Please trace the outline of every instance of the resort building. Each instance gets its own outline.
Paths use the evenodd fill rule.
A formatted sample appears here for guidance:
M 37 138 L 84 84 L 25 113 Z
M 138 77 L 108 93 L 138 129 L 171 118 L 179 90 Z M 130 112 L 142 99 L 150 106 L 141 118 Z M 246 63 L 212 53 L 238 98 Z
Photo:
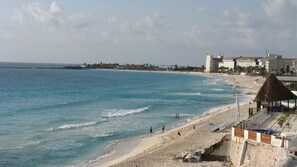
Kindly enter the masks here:
M 240 56 L 238 57 L 227 57 L 222 60 L 223 61 L 219 63 L 219 69 L 220 67 L 224 67 L 235 70 L 237 66 L 244 67 L 252 67 L 259 66 L 259 60 L 263 57 L 248 57 Z
M 297 65 L 297 59 L 289 58 L 283 58 L 282 55 L 274 54 L 268 54 L 267 57 L 253 57 L 237 56 L 233 56 L 227 57 L 219 56 L 216 58 L 209 54 L 206 57 L 206 68 L 205 72 L 217 71 L 220 68 L 224 67 L 230 69 L 228 70 L 233 70 L 237 68 L 238 66 L 243 67 L 264 67 L 268 73 L 273 72 L 277 72 L 287 73 L 291 71 L 295 71 L 296 73 Z
M 260 66 L 265 67 L 265 68 L 267 71 L 268 72 L 277 72 L 286 71 L 294 69 L 297 69 L 293 66 L 295 66 L 295 63 L 296 59 L 288 58 L 282 58 L 282 56 L 277 54 L 268 54 L 267 57 L 261 59 L 259 63 Z
M 223 59 L 222 62 L 219 63 L 219 68 L 222 67 L 224 67 L 230 69 L 235 69 L 237 65 L 236 59 L 239 57 L 227 57 Z
M 236 65 L 242 67 L 254 67 L 259 66 L 259 60 L 263 57 L 242 57 L 242 56 L 236 59 Z
M 206 61 L 205 72 L 210 72 L 218 70 L 219 64 L 222 60 L 223 58 L 222 56 L 214 57 L 213 55 L 207 54 L 206 57 Z

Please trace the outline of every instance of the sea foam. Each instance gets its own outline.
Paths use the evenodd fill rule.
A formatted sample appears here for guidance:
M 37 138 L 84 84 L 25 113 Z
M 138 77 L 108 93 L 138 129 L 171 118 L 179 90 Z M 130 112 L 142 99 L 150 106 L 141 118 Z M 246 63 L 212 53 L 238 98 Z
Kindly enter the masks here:
M 91 160 L 86 163 L 82 165 L 82 167 L 86 167 L 91 165 L 101 160 L 109 157 L 115 154 L 117 152 L 113 151 L 111 152 L 98 157 L 95 159 Z
M 109 112 L 105 115 L 103 116 L 111 118 L 112 117 L 121 117 L 129 115 L 141 113 L 145 111 L 149 110 L 150 107 L 149 106 L 147 107 L 136 109 L 110 109 L 105 111 Z
M 183 96 L 200 96 L 201 94 L 201 92 L 197 92 L 195 93 L 176 93 L 176 95 Z
M 105 118 L 104 120 L 95 122 L 96 121 L 84 123 L 74 124 L 65 124 L 60 126 L 56 128 L 51 128 L 47 129 L 47 131 L 60 130 L 74 129 L 78 128 L 87 127 L 99 124 L 100 123 L 105 121 Z
M 216 88 L 214 88 L 210 90 L 214 91 L 224 91 L 224 89 Z

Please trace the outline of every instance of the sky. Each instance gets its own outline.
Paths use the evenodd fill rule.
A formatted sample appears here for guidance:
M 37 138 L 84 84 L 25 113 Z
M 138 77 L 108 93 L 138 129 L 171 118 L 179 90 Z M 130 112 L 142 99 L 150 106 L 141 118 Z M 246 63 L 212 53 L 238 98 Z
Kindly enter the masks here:
M 297 0 L 254 0 L 250 1 L 226 0 L 128 0 L 46 0 L 39 1 L 34 0 L 2 0 L 0 4 L 0 62 L 7 62 L 67 63 L 118 63 L 122 64 L 129 63 L 141 64 L 146 63 L 158 65 L 169 65 L 173 64 L 199 66 L 205 64 L 205 58 L 206 54 L 230 56 L 265 56 L 266 52 L 279 54 L 289 58 L 297 58 Z

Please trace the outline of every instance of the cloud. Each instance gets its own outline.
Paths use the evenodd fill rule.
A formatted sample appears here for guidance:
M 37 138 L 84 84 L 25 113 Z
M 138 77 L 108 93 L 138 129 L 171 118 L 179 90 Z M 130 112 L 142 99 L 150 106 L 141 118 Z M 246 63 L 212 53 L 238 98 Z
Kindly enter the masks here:
M 280 0 L 266 0 L 263 4 L 262 6 L 264 10 L 266 19 L 269 21 L 270 26 L 273 26 L 278 28 L 281 27 L 292 27 L 297 25 L 297 21 L 295 18 L 297 14 L 297 1 L 293 0 L 288 0 L 284 1 Z
M 296 52 L 294 44 L 297 42 L 297 19 L 294 18 L 297 14 L 297 1 L 293 0 L 281 1 L 283 0 L 264 0 L 257 3 L 259 8 L 255 9 L 246 8 L 238 3 L 239 6 L 233 6 L 228 8 L 215 6 L 214 8 L 210 8 L 202 6 L 197 7 L 193 6 L 194 11 L 190 10 L 176 19 L 169 19 L 171 13 L 153 12 L 147 15 L 130 15 L 135 13 L 124 15 L 111 15 L 106 18 L 92 15 L 87 12 L 82 11 L 71 13 L 66 7 L 57 3 L 63 1 L 53 1 L 49 4 L 45 5 L 39 1 L 39 3 L 28 3 L 20 10 L 15 10 L 10 20 L 16 25 L 26 24 L 17 30 L 21 32 L 18 34 L 13 31 L 10 33 L 17 39 L 25 32 L 30 32 L 25 41 L 30 38 L 33 41 L 44 41 L 46 47 L 51 44 L 55 44 L 59 46 L 68 45 L 72 48 L 86 49 L 91 52 L 90 46 L 97 53 L 102 51 L 102 55 L 141 55 L 144 49 L 147 56 L 154 55 L 161 57 L 166 54 L 177 57 L 182 56 L 188 56 L 188 54 L 195 54 L 197 61 L 204 61 L 203 53 L 218 53 L 221 51 L 227 54 L 246 54 L 255 55 L 265 53 L 266 47 L 270 50 L 292 52 Z M 30 30 L 33 26 L 36 31 Z M 183 62 L 187 59 L 179 59 Z M 177 19 L 182 17 L 184 20 Z
M 57 1 L 53 1 L 49 6 L 50 7 L 45 7 L 39 4 L 38 2 L 34 3 L 30 3 L 26 5 L 24 5 L 22 13 L 27 13 L 29 17 L 31 17 L 39 24 L 47 26 L 47 28 L 58 28 L 71 29 L 80 30 L 90 26 L 92 23 L 92 18 L 90 15 L 80 12 L 67 15 L 63 12 L 63 8 Z M 13 18 L 17 21 L 17 16 L 16 14 Z
M 73 27 L 77 29 L 83 29 L 88 27 L 91 26 L 91 25 L 93 21 L 91 20 L 93 20 L 92 16 L 89 15 L 84 13 L 76 13 L 71 15 L 70 15 L 68 19 L 68 21 L 71 25 Z
M 26 5 L 23 7 L 25 11 L 29 13 L 34 19 L 36 21 L 39 23 L 44 24 L 48 26 L 63 26 L 63 25 L 65 22 L 64 18 L 62 11 L 62 7 L 55 1 L 53 1 L 47 10 L 46 8 L 45 8 L 38 3 L 39 2 L 34 3 L 30 3 Z
M 19 25 L 22 25 L 24 23 L 25 17 L 23 12 L 19 10 L 15 10 L 13 16 L 9 19 L 14 23 L 15 23 Z
M 49 12 L 53 14 L 57 13 L 59 13 L 57 14 L 62 13 L 62 7 L 55 1 L 53 1 L 50 6 L 49 11 Z
M 49 19 L 50 16 L 49 13 L 44 10 L 39 4 L 40 3 L 35 2 L 37 3 L 31 3 L 24 7 L 25 9 L 26 10 L 31 14 L 36 21 L 44 23 L 45 22 Z
M 117 35 L 118 40 L 129 41 L 138 41 L 157 42 L 161 42 L 164 40 L 165 36 L 167 36 L 169 31 L 170 31 L 167 25 L 162 18 L 159 12 L 154 12 L 150 15 L 133 21 L 129 20 L 126 20 L 122 19 L 115 15 L 108 19 L 108 23 L 112 24 L 113 30 Z

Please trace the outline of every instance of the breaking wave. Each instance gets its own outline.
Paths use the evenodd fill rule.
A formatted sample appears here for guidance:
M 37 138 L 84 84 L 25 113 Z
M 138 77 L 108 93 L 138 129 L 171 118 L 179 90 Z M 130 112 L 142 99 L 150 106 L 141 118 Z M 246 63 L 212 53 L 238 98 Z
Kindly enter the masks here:
M 121 117 L 129 115 L 141 113 L 145 111 L 149 110 L 149 106 L 147 107 L 136 109 L 110 109 L 105 111 L 109 112 L 104 116 L 106 117 L 110 117 L 108 118 L 115 117 Z
M 60 130 L 76 129 L 77 128 L 87 127 L 99 124 L 99 123 L 104 121 L 106 120 L 101 120 L 103 121 L 91 122 L 76 124 L 67 124 L 60 126 L 57 128 L 51 128 L 47 129 L 47 131 Z
M 112 136 L 115 134 L 109 133 L 102 133 L 98 134 L 91 135 L 89 136 L 93 138 L 97 138 L 106 137 Z
M 113 151 L 111 152 L 98 157 L 95 159 L 91 160 L 86 163 L 82 165 L 82 167 L 86 167 L 91 165 L 101 160 L 109 157 L 115 154 L 117 152 Z
M 176 93 L 176 95 L 185 96 L 200 96 L 201 94 L 201 92 L 196 92 L 198 93 Z
M 214 88 L 210 90 L 214 91 L 224 91 L 224 89 L 216 88 Z

